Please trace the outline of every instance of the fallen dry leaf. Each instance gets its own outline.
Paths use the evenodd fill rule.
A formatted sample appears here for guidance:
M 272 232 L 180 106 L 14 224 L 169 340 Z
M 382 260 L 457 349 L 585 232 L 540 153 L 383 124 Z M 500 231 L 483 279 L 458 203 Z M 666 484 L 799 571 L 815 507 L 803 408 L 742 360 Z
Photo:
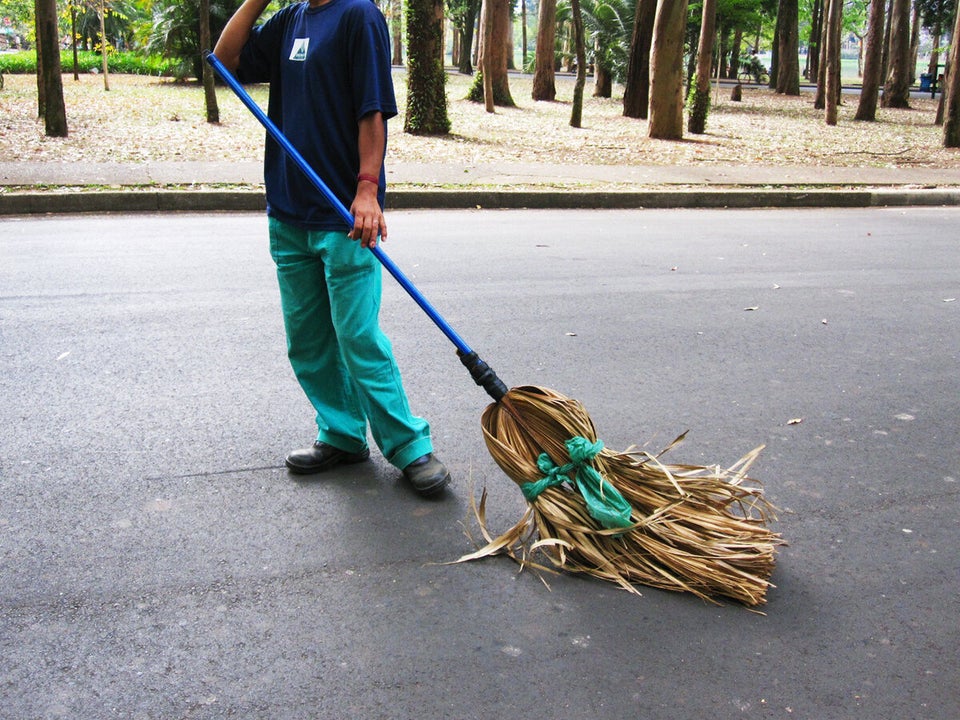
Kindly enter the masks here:
M 462 165 L 503 162 L 556 163 L 617 166 L 743 164 L 756 161 L 766 165 L 816 165 L 828 167 L 960 167 L 960 153 L 942 147 L 942 128 L 934 124 L 938 100 L 912 97 L 910 110 L 878 108 L 876 123 L 853 122 L 856 102 L 841 105 L 838 125 L 825 132 L 822 110 L 813 108 L 813 92 L 805 89 L 800 96 L 779 95 L 765 87 L 744 87 L 742 103 L 718 101 L 712 105 L 705 134 L 676 142 L 649 139 L 647 121 L 623 117 L 622 85 L 615 86 L 613 98 L 584 97 L 583 129 L 569 127 L 574 78 L 557 76 L 557 102 L 532 102 L 532 77 L 510 76 L 509 87 L 517 106 L 486 113 L 483 104 L 464 100 L 473 77 L 448 72 L 446 90 L 452 133 L 447 136 L 419 136 L 401 132 L 407 107 L 405 76 L 398 69 L 394 81 L 400 113 L 391 123 L 387 162 L 455 163 Z M 102 77 L 80 75 L 80 80 L 63 83 L 70 137 L 54 140 L 45 137 L 36 120 L 36 79 L 31 75 L 7 75 L 0 99 L 0 155 L 5 161 L 96 162 L 206 161 L 260 161 L 263 149 L 263 130 L 250 113 L 223 87 L 218 90 L 221 124 L 206 123 L 202 86 L 151 77 L 111 74 L 111 92 L 103 92 Z M 249 90 L 261 107 L 266 105 L 266 86 L 254 85 Z

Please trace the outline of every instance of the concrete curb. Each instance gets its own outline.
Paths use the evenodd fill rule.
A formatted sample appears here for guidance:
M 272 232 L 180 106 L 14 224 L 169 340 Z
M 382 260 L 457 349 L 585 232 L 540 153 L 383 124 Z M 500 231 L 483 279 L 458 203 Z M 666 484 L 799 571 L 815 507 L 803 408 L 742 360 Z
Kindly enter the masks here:
M 960 189 L 875 188 L 853 189 L 741 189 L 694 188 L 635 191 L 572 191 L 408 190 L 392 190 L 388 197 L 388 209 L 557 209 L 806 208 L 835 208 L 960 206 Z M 158 190 L 154 191 L 30 192 L 0 193 L 0 215 L 66 214 L 124 212 L 225 212 L 264 211 L 266 207 L 263 190 Z
M 151 212 L 189 212 L 250 211 L 265 210 L 266 205 L 263 193 L 251 191 L 112 191 L 43 193 L 39 192 L 13 193 L 0 194 L 0 215 L 65 214 L 121 212 L 126 213 Z

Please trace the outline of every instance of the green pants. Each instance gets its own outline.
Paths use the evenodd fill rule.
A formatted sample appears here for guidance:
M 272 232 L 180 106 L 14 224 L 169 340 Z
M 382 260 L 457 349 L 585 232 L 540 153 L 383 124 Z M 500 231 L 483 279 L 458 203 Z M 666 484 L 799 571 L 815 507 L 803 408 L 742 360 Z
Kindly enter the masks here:
M 390 344 L 378 321 L 382 284 L 380 264 L 371 252 L 339 231 L 308 231 L 269 218 L 271 253 L 276 265 L 290 361 L 296 377 L 317 413 L 318 440 L 348 452 L 359 452 L 367 446 L 367 423 L 375 442 L 388 462 L 399 468 L 432 451 L 429 423 L 412 415 Z

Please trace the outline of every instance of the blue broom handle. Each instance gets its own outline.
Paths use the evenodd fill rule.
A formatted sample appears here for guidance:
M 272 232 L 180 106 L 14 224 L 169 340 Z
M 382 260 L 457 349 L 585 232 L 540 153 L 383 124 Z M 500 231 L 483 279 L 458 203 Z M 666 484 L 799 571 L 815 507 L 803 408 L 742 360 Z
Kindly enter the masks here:
M 275 124 L 251 97 L 224 64 L 211 52 L 207 52 L 204 57 L 222 79 L 265 128 L 272 138 L 276 141 L 323 195 L 350 228 L 354 227 L 354 217 Z M 471 349 L 384 251 L 377 245 L 369 249 L 379 261 L 454 345 L 462 356 L 467 356 L 473 353 Z

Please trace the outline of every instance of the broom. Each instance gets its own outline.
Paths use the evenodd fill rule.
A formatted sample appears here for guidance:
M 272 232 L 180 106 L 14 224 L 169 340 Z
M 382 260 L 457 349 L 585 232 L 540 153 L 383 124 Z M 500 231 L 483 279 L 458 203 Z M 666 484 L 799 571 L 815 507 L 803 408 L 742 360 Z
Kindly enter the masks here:
M 583 405 L 550 389 L 527 385 L 510 389 L 431 305 L 378 244 L 369 250 L 454 345 L 461 361 L 475 381 L 494 401 L 483 413 L 481 422 L 486 445 L 496 463 L 521 489 L 529 504 L 526 513 L 512 529 L 494 539 L 485 529 L 485 495 L 476 511 L 487 545 L 461 558 L 460 562 L 502 553 L 525 565 L 533 553 L 543 553 L 556 569 L 595 576 L 637 593 L 636 584 L 691 593 L 708 600 L 724 595 L 750 606 L 764 603 L 781 537 L 766 527 L 774 514 L 760 487 L 745 475 L 761 448 L 749 453 L 729 468 L 663 464 L 658 456 L 630 449 L 617 454 L 604 448 Z M 355 222 L 349 211 L 216 56 L 208 52 L 205 59 L 351 228 Z

